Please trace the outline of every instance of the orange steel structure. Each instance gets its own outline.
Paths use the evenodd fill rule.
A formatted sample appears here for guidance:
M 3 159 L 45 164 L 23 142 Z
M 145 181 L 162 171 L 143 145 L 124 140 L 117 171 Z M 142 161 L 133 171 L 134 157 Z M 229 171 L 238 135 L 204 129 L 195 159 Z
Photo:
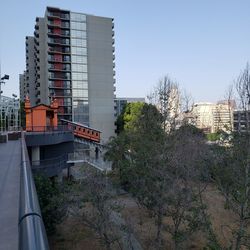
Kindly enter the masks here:
M 28 97 L 26 97 L 25 102 L 26 123 L 26 131 L 31 131 L 40 132 L 49 130 L 51 128 L 55 129 L 58 125 L 58 116 L 57 118 L 58 110 L 58 104 L 56 99 L 53 100 L 50 106 L 42 104 L 36 105 L 38 106 L 31 107 L 30 101 Z

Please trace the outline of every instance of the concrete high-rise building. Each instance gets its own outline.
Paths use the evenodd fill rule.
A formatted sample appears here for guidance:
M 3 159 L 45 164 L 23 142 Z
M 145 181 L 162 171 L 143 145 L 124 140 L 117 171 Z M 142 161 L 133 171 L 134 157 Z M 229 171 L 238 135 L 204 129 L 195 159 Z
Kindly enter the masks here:
M 58 118 L 79 122 L 102 131 L 102 137 L 105 141 L 114 134 L 115 128 L 114 123 L 115 119 L 114 112 L 114 85 L 115 81 L 114 77 L 115 73 L 114 54 L 114 23 L 112 18 L 101 17 L 73 12 L 52 7 L 47 7 L 44 17 L 37 17 L 35 27 L 34 37 L 26 37 L 26 93 L 29 94 L 32 105 L 43 103 L 49 105 L 52 99 L 56 98 L 59 104 L 59 113 Z

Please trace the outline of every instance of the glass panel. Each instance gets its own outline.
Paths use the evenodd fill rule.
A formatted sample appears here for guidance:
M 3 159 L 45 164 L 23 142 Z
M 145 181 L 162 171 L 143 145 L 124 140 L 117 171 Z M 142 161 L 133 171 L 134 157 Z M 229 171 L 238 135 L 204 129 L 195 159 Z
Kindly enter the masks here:
M 85 64 L 72 64 L 72 71 L 76 71 L 77 73 L 77 71 L 80 72 L 87 72 L 87 65 Z
M 73 46 L 82 47 L 86 47 L 87 45 L 87 41 L 85 39 L 81 39 L 73 38 L 71 40 L 71 45 Z
M 86 55 L 87 53 L 87 49 L 82 47 L 73 47 L 71 48 L 72 54 L 82 55 Z
M 74 88 L 78 88 L 87 89 L 88 87 L 88 85 L 87 81 L 72 81 L 72 87 Z
M 85 56 L 76 55 L 72 55 L 72 62 L 75 63 L 82 63 L 87 64 L 87 57 Z
M 75 30 L 71 30 L 71 37 L 86 38 L 86 31 Z
M 73 21 L 77 21 L 86 22 L 86 15 L 78 13 L 74 13 L 72 11 L 70 14 L 70 19 Z
M 81 73 L 73 72 L 72 75 L 72 80 L 87 80 L 88 78 L 87 73 Z
M 78 98 L 88 98 L 88 90 L 86 89 L 73 89 L 72 92 L 73 93 L 72 96 Z
M 80 22 L 73 22 L 72 20 L 71 25 L 71 29 L 80 30 L 86 30 L 86 23 Z

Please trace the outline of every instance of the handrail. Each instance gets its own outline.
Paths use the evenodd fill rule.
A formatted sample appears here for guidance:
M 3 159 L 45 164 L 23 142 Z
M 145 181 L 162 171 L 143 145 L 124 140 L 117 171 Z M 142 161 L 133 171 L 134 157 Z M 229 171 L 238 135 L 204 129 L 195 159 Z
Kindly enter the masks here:
M 20 178 L 20 187 L 19 210 L 19 250 L 45 250 L 49 249 L 49 246 L 45 229 L 42 217 L 38 200 L 35 186 L 32 174 L 26 145 L 24 137 L 24 133 L 22 131 L 21 144 L 22 156 L 22 160 Z

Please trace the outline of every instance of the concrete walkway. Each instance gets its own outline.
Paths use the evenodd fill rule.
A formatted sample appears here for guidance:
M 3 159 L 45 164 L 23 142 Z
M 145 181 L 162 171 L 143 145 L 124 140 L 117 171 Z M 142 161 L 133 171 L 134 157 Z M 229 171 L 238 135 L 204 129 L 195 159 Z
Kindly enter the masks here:
M 20 139 L 16 141 L 9 141 L 6 143 L 0 143 L 0 250 L 18 250 L 18 222 L 19 200 L 20 178 L 21 154 L 21 144 Z

